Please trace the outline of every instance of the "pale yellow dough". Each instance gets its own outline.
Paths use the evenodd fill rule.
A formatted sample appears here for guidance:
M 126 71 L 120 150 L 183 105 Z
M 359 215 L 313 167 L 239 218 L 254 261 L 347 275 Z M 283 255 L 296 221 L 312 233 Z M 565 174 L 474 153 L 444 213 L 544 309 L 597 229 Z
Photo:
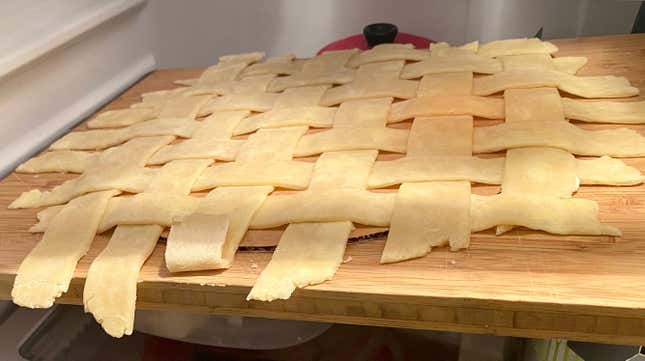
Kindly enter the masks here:
M 86 123 L 88 128 L 110 128 L 128 126 L 140 122 L 152 119 L 158 116 L 159 112 L 154 109 L 134 109 L 121 109 L 106 111 L 101 113 Z
M 65 182 L 49 191 L 31 190 L 23 193 L 9 205 L 9 208 L 33 208 L 64 203 L 80 195 L 90 192 L 113 189 L 120 189 L 126 191 L 139 191 L 144 188 L 152 170 L 143 168 L 149 157 L 161 147 L 171 142 L 175 138 L 170 136 L 146 137 L 132 139 L 123 145 L 102 151 L 97 160 L 77 178 Z
M 645 156 L 645 138 L 636 131 L 625 128 L 592 131 L 584 130 L 570 123 L 561 121 L 546 121 L 540 122 L 506 123 L 487 127 L 476 127 L 473 136 L 473 148 L 475 153 L 486 153 L 521 147 L 538 146 L 559 148 L 578 155 L 629 157 Z
M 406 129 L 400 129 L 381 127 L 375 128 L 335 128 L 315 133 L 304 135 L 300 140 L 293 154 L 297 157 L 313 155 L 325 152 L 335 151 L 352 150 L 378 149 L 380 150 L 401 153 L 405 153 L 409 131 Z
M 199 122 L 185 118 L 161 118 L 138 123 L 125 128 L 113 129 L 100 129 L 85 131 L 78 131 L 69 133 L 58 140 L 49 147 L 53 150 L 96 150 L 106 148 L 123 143 L 131 139 L 138 137 L 172 135 L 186 138 L 191 136 L 195 130 L 199 126 Z
M 566 98 L 562 98 L 562 102 L 564 106 L 564 113 L 567 118 L 586 122 L 601 123 L 613 123 L 636 124 L 645 123 L 645 101 L 630 101 L 626 102 L 606 101 L 588 101 Z
M 341 189 L 356 189 L 365 190 L 369 174 L 378 154 L 377 150 L 363 150 L 361 151 L 327 152 L 320 156 L 315 164 L 313 175 L 308 189 L 311 191 Z M 346 172 L 351 169 L 351 172 Z
M 417 97 L 426 96 L 462 95 L 471 95 L 472 91 L 473 76 L 472 72 L 464 71 L 466 72 L 457 72 L 433 74 L 426 75 L 421 78 L 417 92 Z
M 83 294 L 83 302 L 85 311 L 91 313 L 97 321 L 108 334 L 118 338 L 124 335 L 131 335 L 133 330 L 136 302 L 137 283 L 140 269 L 155 247 L 163 228 L 157 225 L 133 225 L 117 227 L 108 244 L 93 261 L 87 273 Z
M 563 108 L 561 98 L 556 88 L 532 88 L 530 89 L 509 89 L 504 92 L 504 99 L 506 122 L 510 123 L 527 122 L 535 122 L 540 123 L 546 121 L 565 121 Z
M 210 215 L 194 213 L 172 223 L 167 240 L 165 254 L 166 266 L 170 272 L 179 272 L 205 270 L 217 268 L 218 262 L 222 257 L 222 249 L 225 243 L 229 224 L 229 219 L 227 215 Z
M 415 157 L 407 156 L 403 158 L 389 161 L 376 161 L 370 174 L 368 182 L 368 188 L 382 188 L 402 183 L 415 182 L 446 181 L 467 181 L 488 184 L 501 184 L 504 166 L 504 158 L 492 158 L 486 159 L 469 156 L 427 156 Z
M 381 226 L 388 226 L 389 224 L 396 193 L 371 192 L 366 190 L 348 189 L 332 189 L 334 190 L 302 191 L 284 195 L 280 194 L 269 196 L 254 216 L 251 222 L 250 228 L 271 228 L 290 223 L 350 221 L 366 225 Z
M 605 156 L 593 159 L 576 159 L 576 174 L 579 179 L 581 184 L 588 185 L 614 185 L 619 186 L 634 185 L 642 183 L 645 179 L 639 170 L 633 167 L 626 165 L 623 161 Z
M 381 44 L 375 46 L 368 50 L 359 53 L 353 56 L 348 63 L 347 66 L 352 67 L 357 67 L 369 63 L 397 60 L 420 61 L 429 57 L 431 53 L 427 50 L 423 50 L 415 49 L 412 44 Z
M 274 128 L 294 126 L 307 126 L 323 128 L 331 127 L 336 113 L 337 109 L 332 107 L 309 106 L 307 107 L 299 107 L 279 109 L 273 109 L 267 112 L 255 115 L 242 120 L 235 130 L 235 135 L 250 133 L 258 129 L 265 128 Z
M 302 70 L 303 61 L 296 59 L 293 54 L 282 56 L 280 56 L 268 59 L 265 62 L 253 64 L 244 69 L 240 76 L 243 77 L 267 74 L 288 75 L 296 73 Z
M 508 55 L 531 54 L 549 54 L 557 52 L 558 50 L 557 46 L 547 41 L 543 41 L 537 38 L 524 38 L 520 39 L 510 39 L 493 41 L 479 46 L 478 54 L 489 57 L 498 57 Z
M 385 127 L 393 98 L 387 96 L 386 98 L 366 99 L 348 101 L 343 103 L 339 106 L 333 122 L 333 128 L 347 127 L 358 128 L 372 128 Z
M 390 97 L 406 99 L 413 98 L 417 93 L 418 81 L 404 80 L 398 77 L 405 62 L 401 60 L 366 64 L 359 67 L 353 82 L 343 85 L 328 89 L 321 100 L 320 104 L 324 106 L 330 106 L 351 100 Z
M 232 80 L 215 83 L 198 83 L 193 86 L 187 91 L 187 95 L 191 96 L 204 95 L 221 95 L 243 93 L 264 92 L 267 90 L 268 86 L 275 77 L 273 74 L 268 74 L 264 75 L 254 76 L 238 80 Z
M 215 112 L 238 110 L 244 110 L 260 112 L 264 112 L 272 109 L 275 102 L 278 96 L 276 93 L 258 92 L 247 92 L 243 93 L 234 93 L 221 96 L 214 98 L 200 108 L 198 115 L 202 116 L 211 114 Z
M 426 183 L 408 183 L 402 184 L 398 191 L 394 206 L 388 238 L 380 260 L 381 263 L 391 263 L 424 256 L 435 246 L 439 246 L 449 243 L 452 250 L 467 248 L 470 240 L 470 182 L 428 182 Z
M 504 100 L 500 98 L 476 96 L 474 95 L 438 95 L 436 96 L 423 96 L 407 100 L 393 104 L 388 119 L 389 122 L 396 122 L 420 116 L 466 115 L 470 115 L 493 119 L 504 119 Z
M 600 223 L 598 219 L 598 204 L 592 200 L 573 198 L 561 198 L 542 195 L 499 194 L 501 195 L 489 196 L 471 195 L 471 222 L 473 232 L 481 231 L 499 225 L 512 224 L 556 234 L 571 235 L 604 235 L 621 236 L 621 231 L 614 227 Z
M 247 300 L 271 301 L 277 299 L 288 299 L 296 288 L 300 288 L 319 283 L 332 279 L 336 271 L 342 262 L 347 239 L 353 227 L 351 222 L 308 223 L 290 224 L 283 233 L 269 263 L 259 276 L 249 294 Z
M 412 124 L 408 141 L 406 155 L 408 157 L 437 156 L 472 156 L 472 150 L 473 118 L 469 116 L 447 116 L 443 117 L 424 117 L 416 118 Z
M 97 159 L 98 153 L 79 151 L 64 150 L 60 151 L 52 151 L 44 153 L 28 160 L 17 167 L 15 172 L 24 173 L 66 172 L 77 173 L 82 173 L 92 165 Z
M 525 70 L 529 69 L 548 70 L 556 70 L 570 74 L 576 74 L 578 70 L 584 66 L 587 61 L 587 57 L 568 57 L 552 58 L 549 54 L 541 53 L 543 54 L 536 53 L 538 54 L 528 54 L 503 56 L 499 57 L 503 64 L 504 70 Z
M 100 220 L 104 212 L 109 199 L 119 192 L 111 190 L 89 194 L 73 200 L 64 207 L 51 221 L 48 228 L 41 239 L 21 263 L 16 276 L 11 294 L 14 303 L 23 307 L 36 308 L 47 308 L 52 306 L 55 299 L 67 291 L 76 266 L 79 259 L 84 256 L 94 238 Z
M 29 228 L 29 232 L 34 233 L 41 233 L 45 231 L 51 222 L 54 218 L 66 205 L 59 205 L 57 206 L 52 206 L 44 209 L 38 212 L 37 215 L 38 223 Z
M 298 143 L 303 137 L 307 130 L 307 126 L 300 126 L 296 127 L 289 127 L 269 129 L 261 129 L 255 133 L 249 136 L 248 140 L 243 144 L 236 158 L 237 162 L 273 160 L 291 160 Z
M 502 71 L 501 61 L 483 56 L 476 53 L 474 47 L 469 45 L 462 47 L 450 47 L 445 44 L 439 45 L 432 44 L 430 58 L 424 60 L 416 63 L 406 64 L 401 73 L 401 78 L 406 79 L 411 79 L 420 77 L 427 74 L 433 74 L 457 72 L 470 72 L 488 74 L 493 74 Z
M 198 191 L 223 186 L 246 186 L 269 185 L 291 189 L 304 189 L 308 186 L 315 163 L 289 160 L 260 160 L 254 161 L 220 163 L 206 169 L 193 185 L 193 191 Z
M 473 88 L 474 95 L 489 95 L 506 89 L 517 88 L 555 87 L 565 92 L 585 98 L 609 98 L 635 96 L 639 94 L 639 89 L 630 85 L 629 81 L 625 77 L 607 76 L 577 76 L 554 70 L 513 70 L 499 73 L 492 75 L 474 79 Z
M 277 77 L 269 86 L 269 91 L 276 92 L 282 91 L 289 88 L 318 85 L 344 84 L 350 82 L 354 79 L 354 70 L 345 67 L 350 58 L 359 52 L 356 48 L 351 50 L 333 51 L 326 52 L 320 55 L 304 61 L 302 67 L 302 71 L 285 77 Z

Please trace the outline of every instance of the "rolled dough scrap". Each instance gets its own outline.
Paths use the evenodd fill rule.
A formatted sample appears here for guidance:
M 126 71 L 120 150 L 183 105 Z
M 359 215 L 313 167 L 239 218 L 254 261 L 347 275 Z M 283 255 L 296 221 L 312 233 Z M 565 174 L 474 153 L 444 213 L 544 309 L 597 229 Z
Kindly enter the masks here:
M 443 155 L 449 156 L 472 156 L 472 150 L 473 118 L 469 116 L 448 116 L 444 117 L 437 117 L 415 118 L 411 127 L 407 145 L 406 157 L 434 156 Z
M 14 303 L 21 306 L 31 308 L 47 308 L 52 306 L 55 299 L 67 291 L 77 263 L 80 258 L 84 256 L 95 236 L 98 224 L 104 212 L 109 199 L 119 192 L 111 190 L 89 194 L 73 200 L 62 209 L 51 221 L 48 228 L 41 239 L 29 253 L 19 266 L 11 294 Z
M 440 95 L 438 96 L 423 96 L 399 102 L 392 104 L 391 110 L 389 115 L 388 122 L 396 122 L 420 116 L 464 115 L 470 115 L 493 119 L 504 119 L 504 100 L 500 98 L 475 96 L 473 95 Z
M 643 182 L 644 178 L 640 171 L 634 167 L 628 166 L 620 160 L 605 156 L 593 159 L 576 159 L 576 172 L 581 184 L 590 185 L 598 185 L 596 184 L 624 186 L 625 185 L 635 185 Z
M 315 133 L 304 135 L 300 140 L 293 154 L 297 157 L 313 155 L 325 152 L 334 151 L 376 149 L 393 152 L 401 153 L 405 153 L 409 131 L 406 129 L 398 129 L 392 128 L 381 127 L 377 128 L 335 128 Z
M 184 217 L 194 212 L 199 205 L 201 198 L 171 193 L 145 192 L 130 196 L 124 196 L 111 199 L 106 209 L 98 229 L 97 233 L 101 233 L 117 225 L 129 224 L 140 225 L 155 224 L 165 226 L 170 226 L 176 217 Z
M 602 98 L 625 97 L 633 96 L 639 94 L 639 89 L 632 86 L 626 78 L 613 76 L 591 76 L 581 77 L 553 70 L 513 70 L 499 73 L 492 75 L 474 79 L 473 86 L 473 93 L 476 95 L 489 95 L 506 89 L 519 88 L 551 87 L 555 87 L 565 92 L 585 98 Z
M 78 173 L 82 173 L 92 164 L 97 160 L 98 153 L 79 151 L 61 150 L 63 151 L 54 151 L 46 152 L 23 163 L 16 168 L 16 172 L 25 173 L 65 172 Z
M 359 53 L 353 56 L 346 66 L 354 68 L 369 63 L 397 60 L 420 61 L 429 57 L 431 53 L 427 50 L 423 50 L 415 49 L 412 44 L 396 44 L 383 44 L 377 45 L 370 49 Z
M 269 129 L 261 129 L 255 133 L 249 136 L 248 140 L 242 145 L 235 160 L 239 162 L 251 161 L 280 160 L 291 160 L 297 145 L 308 129 L 305 125 L 296 127 L 289 127 Z
M 51 145 L 49 149 L 56 150 L 93 150 L 106 148 L 123 143 L 131 139 L 138 137 L 172 135 L 186 138 L 191 136 L 200 123 L 186 118 L 160 118 L 134 124 L 128 127 L 116 129 L 100 129 L 85 131 L 77 131 L 69 133 L 58 140 Z
M 555 69 L 563 72 L 571 74 L 576 74 L 587 62 L 589 60 L 585 57 L 576 57 L 572 56 L 570 57 L 561 57 L 553 58 L 553 62 L 555 66 Z
M 425 75 L 430 74 L 457 72 L 471 72 L 485 74 L 494 74 L 502 71 L 502 66 L 500 61 L 496 59 L 492 59 L 478 54 L 469 49 L 459 48 L 444 48 L 439 51 L 431 49 L 430 58 L 416 63 L 406 64 L 401 73 L 401 79 L 409 79 L 418 78 Z
M 241 77 L 260 75 L 266 74 L 287 75 L 293 74 L 301 71 L 302 69 L 303 61 L 297 60 L 293 54 L 287 54 L 289 55 L 275 57 L 268 59 L 263 63 L 258 63 L 250 65 L 242 72 Z
M 399 159 L 387 161 L 376 161 L 368 179 L 368 188 L 382 188 L 402 183 L 440 181 L 468 181 L 487 184 L 501 184 L 504 165 L 504 158 L 492 158 L 486 159 L 469 156 L 423 156 L 417 157 L 407 156 Z
M 108 244 L 103 250 L 93 261 L 87 273 L 83 294 L 83 302 L 85 311 L 91 313 L 97 321 L 109 335 L 119 338 L 124 335 L 131 335 L 133 330 L 134 322 L 138 276 L 142 265 L 152 252 L 156 245 L 163 228 L 157 225 L 132 225 L 117 227 Z
M 388 62 L 372 63 L 363 65 L 358 68 L 354 81 L 350 83 L 328 89 L 321 100 L 320 104 L 324 106 L 330 106 L 351 100 L 390 97 L 406 99 L 415 97 L 418 86 L 417 81 L 399 79 L 399 75 L 404 64 L 404 61 L 390 61 Z
M 310 107 L 297 107 L 291 108 L 275 109 L 243 119 L 239 124 L 234 131 L 235 135 L 250 133 L 258 129 L 265 128 L 276 128 L 294 126 L 307 126 L 325 128 L 332 126 L 337 109 L 332 107 L 308 106 Z
M 203 95 L 220 95 L 240 93 L 244 93 L 263 92 L 267 91 L 268 86 L 275 77 L 276 76 L 272 74 L 253 76 L 238 80 L 232 80 L 214 83 L 198 83 L 189 89 L 186 94 L 190 96 Z
M 543 41 L 537 38 L 520 38 L 516 39 L 511 39 L 492 41 L 488 43 L 480 45 L 478 50 L 478 54 L 489 57 L 498 57 L 508 55 L 533 54 L 539 53 L 550 54 L 558 51 L 557 46 L 547 41 Z
M 98 160 L 94 163 L 79 177 L 65 182 L 49 191 L 42 192 L 36 189 L 24 192 L 10 204 L 8 208 L 33 208 L 64 203 L 80 195 L 91 192 L 113 189 L 131 190 L 142 186 L 148 178 L 148 174 L 142 170 L 148 158 L 156 151 L 164 145 L 169 143 L 175 138 L 171 136 L 164 136 L 160 137 L 148 137 L 136 138 L 120 146 L 108 149 L 98 154 Z
M 520 148 L 507 152 L 506 161 L 504 167 L 504 176 L 502 182 L 502 194 L 510 193 L 553 196 L 563 198 L 569 198 L 578 188 L 579 182 L 576 172 L 576 160 L 571 154 L 563 150 L 555 148 L 533 147 Z
M 506 149 L 534 146 L 551 147 L 559 148 L 578 155 L 628 157 L 645 156 L 645 138 L 636 131 L 625 128 L 592 131 L 584 130 L 568 122 L 556 121 L 507 123 L 486 127 L 476 127 L 473 136 L 473 148 L 475 153 L 483 153 L 500 151 Z
M 588 122 L 601 123 L 621 123 L 630 124 L 645 123 L 645 101 L 613 102 L 615 101 L 588 101 L 566 98 L 562 98 L 566 118 Z
M 348 101 L 343 103 L 339 106 L 333 122 L 335 128 L 343 127 L 364 128 L 372 128 L 385 127 L 387 118 L 393 100 L 390 96 L 386 98 L 366 99 Z
M 431 96 L 454 95 L 471 95 L 472 91 L 473 76 L 472 72 L 464 71 L 466 72 L 456 72 L 426 75 L 421 78 L 417 92 L 417 96 Z
M 63 209 L 65 205 L 57 205 L 59 206 L 54 206 L 46 208 L 38 212 L 37 215 L 38 222 L 29 229 L 29 232 L 34 233 L 41 233 L 45 231 L 51 222 L 58 213 Z
M 108 128 L 128 126 L 140 122 L 152 119 L 158 116 L 158 111 L 154 109 L 149 109 L 141 108 L 139 109 L 132 108 L 128 109 L 120 109 L 103 112 L 87 122 L 86 124 L 88 128 Z
M 316 162 L 310 184 L 308 189 L 312 191 L 317 190 L 349 189 L 358 189 L 365 190 L 367 183 L 369 174 L 378 154 L 377 150 L 364 150 L 360 151 L 330 152 L 322 153 Z M 346 171 L 351 169 L 351 173 Z
M 556 88 L 532 88 L 530 89 L 511 89 L 505 90 L 504 95 L 506 122 L 529 122 L 558 121 L 565 121 L 563 108 L 561 98 Z
M 259 186 L 255 187 L 220 187 L 213 190 L 203 199 L 196 211 L 201 214 L 214 215 L 226 215 L 229 220 L 228 230 L 224 244 L 222 247 L 221 258 L 215 260 L 214 268 L 228 268 L 232 265 L 234 257 L 238 247 L 248 228 L 252 217 L 267 198 L 267 195 L 273 191 L 273 187 L 269 186 Z
M 312 162 L 307 162 L 287 160 L 262 160 L 258 161 L 250 161 L 240 162 L 220 163 L 206 169 L 192 186 L 193 191 L 198 191 L 223 186 L 248 186 L 269 185 L 291 189 L 304 189 L 308 186 L 314 166 Z
M 229 94 L 214 98 L 200 108 L 198 115 L 202 116 L 214 113 L 215 112 L 231 110 L 246 110 L 260 112 L 264 112 L 271 109 L 279 94 L 262 92 L 248 92 L 246 93 L 239 93 Z
M 397 193 L 388 236 L 381 258 L 380 263 L 391 263 L 424 256 L 435 246 L 441 246 L 449 243 L 453 251 L 463 248 L 467 248 L 470 240 L 470 182 L 428 182 L 426 183 L 408 183 L 402 184 Z
M 389 226 L 391 214 L 394 203 L 395 193 L 387 192 L 374 193 L 366 190 L 350 189 L 329 189 L 331 190 L 307 191 L 301 191 L 285 195 L 270 195 L 255 214 L 251 222 L 250 228 L 271 228 L 290 223 L 350 221 L 366 225 L 381 226 Z
M 576 235 L 603 235 L 620 236 L 621 232 L 615 227 L 600 223 L 598 219 L 598 204 L 591 200 L 575 198 L 562 198 L 537 195 L 503 194 L 492 196 L 473 195 L 471 197 L 471 216 L 472 232 L 478 232 L 499 225 L 516 225 L 538 230 L 542 230 L 553 234 Z
M 165 256 L 166 266 L 170 272 L 179 272 L 205 270 L 218 268 L 218 262 L 222 257 L 222 249 L 225 242 L 229 224 L 229 219 L 227 215 L 212 215 L 193 213 L 179 221 L 175 221 L 171 226 L 166 245 Z
M 346 243 L 353 226 L 351 222 L 308 223 L 290 224 L 283 233 L 270 261 L 256 281 L 246 300 L 271 301 L 277 299 L 288 299 L 296 287 L 300 288 L 326 281 L 331 280 L 342 262 Z

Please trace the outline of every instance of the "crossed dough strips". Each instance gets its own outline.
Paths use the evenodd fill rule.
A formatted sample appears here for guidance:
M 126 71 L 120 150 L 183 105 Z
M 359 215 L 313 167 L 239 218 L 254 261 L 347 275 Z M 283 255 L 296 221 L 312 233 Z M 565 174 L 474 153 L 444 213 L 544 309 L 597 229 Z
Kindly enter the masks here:
M 581 77 L 553 70 L 511 70 L 475 79 L 473 85 L 473 93 L 476 95 L 490 95 L 506 89 L 519 88 L 552 87 L 556 87 L 565 92 L 585 98 L 602 98 L 625 97 L 633 96 L 639 94 L 639 89 L 632 86 L 626 78 L 613 76 L 591 76 Z
M 290 224 L 283 233 L 269 263 L 259 276 L 247 297 L 247 300 L 271 301 L 277 299 L 289 299 L 296 287 L 300 288 L 319 283 L 332 279 L 342 261 L 346 243 L 353 226 L 351 222 L 345 221 L 338 222 L 312 223 L 304 223 Z
M 546 121 L 538 122 L 505 123 L 493 126 L 475 128 L 473 136 L 473 148 L 475 153 L 481 153 L 494 152 L 514 148 L 534 146 L 559 148 L 578 155 L 629 157 L 645 156 L 645 138 L 636 131 L 625 128 L 592 131 L 584 130 L 570 123 L 561 121 Z
M 234 129 L 241 120 L 248 116 L 249 111 L 227 111 L 215 113 L 203 120 L 194 131 L 191 139 L 187 139 L 181 142 L 167 145 L 158 150 L 148 161 L 148 164 L 162 164 L 172 160 L 202 158 L 230 161 L 234 160 L 238 152 L 244 141 L 231 139 Z
M 356 48 L 351 50 L 329 51 L 310 59 L 304 61 L 302 67 L 302 71 L 285 77 L 277 77 L 269 86 L 268 91 L 277 92 L 290 88 L 306 86 L 338 84 L 344 84 L 350 82 L 354 79 L 354 70 L 350 69 L 345 66 L 351 57 L 359 52 Z
M 199 126 L 199 122 L 185 118 L 161 118 L 142 122 L 124 128 L 112 129 L 101 129 L 85 131 L 78 131 L 69 133 L 58 140 L 51 145 L 49 149 L 56 150 L 96 150 L 103 149 L 126 142 L 131 139 L 138 137 L 170 135 L 189 138 L 197 128 Z
M 264 113 L 251 116 L 242 120 L 235 128 L 234 133 L 236 135 L 249 133 L 261 128 L 271 128 L 291 126 L 306 125 L 314 127 L 331 127 L 337 108 L 323 107 L 317 105 L 325 92 L 329 87 L 328 85 L 320 85 L 318 86 L 312 86 L 287 89 L 279 95 L 272 109 Z
M 377 149 L 392 152 L 401 153 L 405 153 L 407 140 L 409 132 L 407 129 L 399 129 L 383 127 L 363 128 L 340 127 L 314 133 L 307 134 L 301 138 L 295 150 L 293 155 L 297 157 L 308 156 L 333 151 Z
M 48 228 L 42 238 L 24 259 L 18 269 L 11 294 L 14 303 L 23 307 L 36 308 L 47 308 L 52 306 L 55 299 L 67 291 L 77 263 L 80 258 L 84 256 L 95 236 L 98 225 L 109 199 L 120 192 L 111 190 L 107 191 L 92 193 L 75 199 L 68 203 L 51 221 Z
M 347 66 L 354 68 L 368 63 L 381 62 L 396 60 L 419 61 L 426 59 L 430 56 L 430 52 L 426 50 L 416 50 L 412 44 L 379 44 L 368 50 L 358 53 L 351 58 L 348 63 Z
M 405 65 L 401 73 L 401 79 L 414 79 L 429 74 L 433 74 L 457 72 L 470 72 L 488 74 L 494 74 L 502 71 L 502 66 L 499 60 L 476 54 L 477 43 L 475 42 L 459 47 L 451 47 L 446 43 L 432 44 L 430 50 L 430 57 L 422 61 Z
M 260 275 L 246 300 L 254 299 L 268 301 L 276 299 L 288 299 L 295 288 L 323 282 L 332 278 L 342 261 L 346 241 L 353 226 L 351 222 L 345 221 L 334 222 L 290 224 L 283 234 L 270 262 Z M 300 193 L 316 194 L 320 192 L 340 189 L 357 192 L 364 192 L 368 173 L 377 155 L 377 150 L 341 152 L 323 153 L 316 163 L 315 171 L 308 190 Z M 353 170 L 348 174 L 341 173 L 348 168 Z
M 356 72 L 355 79 L 350 83 L 328 89 L 321 100 L 320 104 L 324 106 L 330 106 L 351 100 L 390 97 L 406 99 L 413 98 L 416 94 L 419 82 L 410 80 L 404 80 L 399 78 L 400 73 L 404 65 L 404 61 L 400 60 L 367 64 L 360 66 Z
M 592 200 L 573 198 L 562 198 L 537 195 L 500 194 L 492 196 L 471 195 L 471 224 L 473 232 L 481 231 L 502 224 L 518 225 L 537 230 L 542 230 L 553 234 L 574 235 L 603 235 L 620 236 L 621 232 L 614 227 L 600 223 L 598 219 L 598 204 Z
M 215 112 L 237 110 L 245 110 L 259 112 L 263 112 L 271 110 L 279 94 L 254 91 L 255 92 L 234 93 L 221 96 L 214 98 L 200 108 L 198 115 L 203 116 L 211 114 Z
M 286 128 L 262 129 L 250 136 L 240 149 L 235 162 L 214 165 L 206 169 L 192 187 L 194 191 L 208 189 L 218 186 L 230 186 L 237 185 L 242 186 L 271 185 L 294 189 L 303 189 L 308 186 L 314 164 L 292 160 L 292 155 L 298 142 L 306 131 L 308 127 L 284 127 Z
M 453 250 L 467 247 L 470 241 L 470 181 L 453 181 L 446 182 L 403 183 L 397 193 L 388 236 L 381 258 L 381 263 L 395 262 L 422 256 L 430 252 L 432 247 L 449 243 Z M 410 134 L 408 155 L 414 159 L 423 159 L 432 161 L 431 156 L 471 157 L 472 153 L 472 140 L 473 118 L 466 116 L 431 118 L 417 118 L 413 123 Z M 428 138 L 435 141 L 427 142 Z
M 97 160 L 77 178 L 65 182 L 49 191 L 31 190 L 23 193 L 9 205 L 9 208 L 33 208 L 50 205 L 63 204 L 76 197 L 86 193 L 104 190 L 115 189 L 140 191 L 146 187 L 148 178 L 155 170 L 143 168 L 147 160 L 156 151 L 173 140 L 173 136 L 163 136 L 159 137 L 145 137 L 133 139 L 121 146 L 110 148 L 100 153 Z
M 562 103 L 564 107 L 564 112 L 567 118 L 586 122 L 601 123 L 615 123 L 636 124 L 645 123 L 645 101 L 616 102 L 614 101 L 588 101 L 566 98 L 562 98 Z
M 169 272 L 197 271 L 217 268 L 218 262 L 222 257 L 222 249 L 225 242 L 229 224 L 229 219 L 227 215 L 210 215 L 198 213 L 194 213 L 172 223 L 167 242 L 165 260 Z
M 525 70 L 529 69 L 546 70 L 556 70 L 570 74 L 574 74 L 587 63 L 587 57 L 568 57 L 552 58 L 550 54 L 543 53 L 541 54 L 535 54 L 511 55 L 500 57 L 504 70 Z
M 373 192 L 365 190 L 367 176 L 376 156 L 376 150 L 365 151 L 324 153 L 317 161 L 309 188 L 305 190 L 286 194 L 275 193 L 269 196 L 256 213 L 251 222 L 250 228 L 270 228 L 289 223 L 350 221 L 367 225 L 388 226 L 395 197 L 395 193 Z M 346 173 L 346 169 L 353 169 L 351 174 Z M 329 186 L 334 183 L 334 187 Z
M 390 123 L 421 116 L 464 115 L 471 115 L 494 119 L 504 119 L 504 99 L 476 96 L 472 95 L 473 72 L 454 72 L 451 73 L 425 75 L 421 80 L 417 92 L 418 97 L 393 104 L 388 119 Z
M 271 82 L 276 76 L 272 74 L 253 76 L 238 80 L 237 79 L 209 84 L 211 83 L 202 84 L 198 83 L 186 90 L 186 95 L 190 96 L 207 95 L 222 95 L 240 93 L 265 92 Z

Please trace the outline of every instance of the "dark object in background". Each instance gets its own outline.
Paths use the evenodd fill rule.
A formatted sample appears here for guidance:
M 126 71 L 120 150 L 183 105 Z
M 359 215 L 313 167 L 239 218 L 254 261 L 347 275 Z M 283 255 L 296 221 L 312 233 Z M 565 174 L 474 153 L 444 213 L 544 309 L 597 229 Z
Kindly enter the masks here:
M 363 32 L 368 45 L 370 48 L 380 44 L 389 43 L 393 43 L 395 39 L 398 32 L 398 29 L 396 25 L 387 23 L 374 23 L 364 27 Z

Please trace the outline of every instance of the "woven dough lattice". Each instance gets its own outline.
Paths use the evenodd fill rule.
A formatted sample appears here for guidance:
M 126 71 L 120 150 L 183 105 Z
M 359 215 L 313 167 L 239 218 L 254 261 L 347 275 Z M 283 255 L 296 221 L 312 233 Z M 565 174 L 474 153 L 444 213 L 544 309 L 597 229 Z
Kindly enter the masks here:
M 14 302 L 25 307 L 49 307 L 68 287 L 78 260 L 83 257 L 97 233 L 113 232 L 109 243 L 93 261 L 87 275 L 83 297 L 85 306 L 109 334 L 117 337 L 132 333 L 138 272 L 162 236 L 167 238 L 165 262 L 171 273 L 229 268 L 235 261 L 235 254 L 250 229 L 284 228 L 271 260 L 258 278 L 247 299 L 267 301 L 289 298 L 296 288 L 331 280 L 343 260 L 346 243 L 358 225 L 390 228 L 380 263 L 398 262 L 425 256 L 434 247 L 449 246 L 454 252 L 468 247 L 472 233 L 494 228 L 499 235 L 519 226 L 553 234 L 621 236 L 620 230 L 599 220 L 597 202 L 573 196 L 581 185 L 635 185 L 643 182 L 641 172 L 616 158 L 645 156 L 645 137 L 627 127 L 588 131 L 580 122 L 613 123 L 645 123 L 645 102 L 581 99 L 629 97 L 639 93 L 625 78 L 610 76 L 577 76 L 587 58 L 551 56 L 558 50 L 553 44 L 535 39 L 513 39 L 482 44 L 472 43 L 457 47 L 442 43 L 420 50 L 408 45 L 381 45 L 362 53 L 356 50 L 330 52 L 305 60 L 289 55 L 263 60 L 263 52 L 224 56 L 197 79 L 177 80 L 175 89 L 143 94 L 142 101 L 127 108 L 103 112 L 86 123 L 87 129 L 71 132 L 52 144 L 49 150 L 17 167 L 17 173 L 72 172 L 80 175 L 51 189 L 24 192 L 10 208 L 43 208 L 31 230 L 44 236 L 20 265 L 12 293 Z M 483 195 L 472 192 L 481 184 L 502 186 L 499 194 Z

